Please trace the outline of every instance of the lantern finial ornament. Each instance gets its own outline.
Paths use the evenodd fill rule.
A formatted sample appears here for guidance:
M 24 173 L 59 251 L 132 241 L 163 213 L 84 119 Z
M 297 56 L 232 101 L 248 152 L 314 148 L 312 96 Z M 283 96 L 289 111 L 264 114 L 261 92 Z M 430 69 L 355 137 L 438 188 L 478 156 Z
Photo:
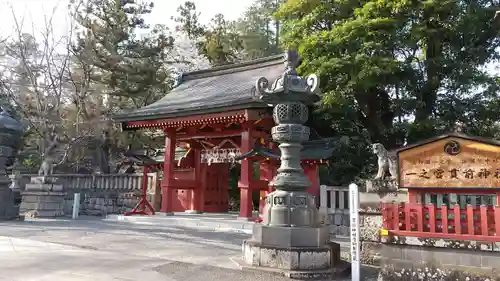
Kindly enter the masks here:
M 297 75 L 296 68 L 298 67 L 300 60 L 299 56 L 297 51 L 294 50 L 290 50 L 285 53 L 285 61 L 286 71 L 284 71 L 288 74 Z
M 297 74 L 296 69 L 300 60 L 296 51 L 289 51 L 284 55 L 286 68 L 282 75 L 271 84 L 267 78 L 263 77 L 258 78 L 255 85 L 256 99 L 266 103 L 272 106 L 284 102 L 298 102 L 308 106 L 318 102 L 320 99 L 318 95 L 319 91 L 319 78 L 314 74 L 309 75 L 306 77 L 302 77 Z

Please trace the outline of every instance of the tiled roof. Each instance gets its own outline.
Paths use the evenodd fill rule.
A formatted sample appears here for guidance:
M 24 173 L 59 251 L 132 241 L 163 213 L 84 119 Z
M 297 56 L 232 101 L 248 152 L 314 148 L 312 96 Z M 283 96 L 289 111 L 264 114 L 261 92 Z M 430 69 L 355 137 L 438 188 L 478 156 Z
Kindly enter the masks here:
M 205 70 L 186 73 L 182 75 L 181 83 L 175 88 L 158 101 L 134 111 L 118 114 L 114 119 L 119 122 L 150 120 L 186 116 L 199 114 L 216 113 L 231 110 L 266 107 L 266 104 L 252 100 L 252 92 L 258 78 L 264 76 L 272 83 L 276 79 L 284 72 L 283 56 L 280 55 L 237 64 L 228 65 Z

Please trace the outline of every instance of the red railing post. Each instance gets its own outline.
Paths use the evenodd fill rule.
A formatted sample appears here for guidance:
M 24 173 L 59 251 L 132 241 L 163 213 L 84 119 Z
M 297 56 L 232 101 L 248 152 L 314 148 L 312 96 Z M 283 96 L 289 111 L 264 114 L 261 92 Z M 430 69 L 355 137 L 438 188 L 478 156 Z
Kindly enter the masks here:
M 475 225 L 474 218 L 474 207 L 473 209 L 472 205 L 468 204 L 466 208 L 467 218 L 467 233 L 470 235 L 474 235 L 475 233 L 475 228 L 474 223 Z
M 455 205 L 453 209 L 454 217 L 454 222 L 455 234 L 462 234 L 461 219 L 460 209 L 460 205 L 456 204 Z
M 448 225 L 448 208 L 446 205 L 442 205 L 441 208 L 441 213 L 442 229 L 442 233 L 448 234 L 447 233 L 449 232 Z
M 417 217 L 417 223 L 416 221 L 417 227 L 417 231 L 422 232 L 424 231 L 424 226 L 423 209 L 423 204 L 418 204 L 416 205 Z
M 428 209 L 429 219 L 429 229 L 430 233 L 436 233 L 436 209 L 434 204 L 429 204 L 427 208 Z
M 392 222 L 392 226 L 391 230 L 400 230 L 400 204 L 398 203 L 393 203 L 392 208 L 392 218 L 393 218 Z
M 480 225 L 479 223 L 480 229 L 480 234 L 484 236 L 489 236 L 489 232 L 488 215 L 488 207 L 484 205 L 481 205 L 480 208 L 480 217 L 479 215 L 480 221 Z
M 408 204 L 404 204 L 404 212 L 405 230 L 407 231 L 411 231 L 411 212 L 410 203 L 406 203 Z
M 498 205 L 494 207 L 494 220 L 495 232 L 495 236 L 496 236 L 500 237 L 500 206 Z

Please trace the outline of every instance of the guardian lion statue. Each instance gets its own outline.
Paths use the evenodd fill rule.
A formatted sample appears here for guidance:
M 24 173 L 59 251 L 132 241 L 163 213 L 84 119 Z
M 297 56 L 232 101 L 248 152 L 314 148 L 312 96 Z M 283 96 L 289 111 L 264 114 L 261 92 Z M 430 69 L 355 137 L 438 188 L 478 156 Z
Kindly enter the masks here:
M 384 179 L 388 177 L 391 179 L 396 179 L 397 175 L 397 162 L 395 157 L 389 154 L 385 147 L 380 143 L 372 144 L 372 152 L 377 156 L 378 160 L 378 170 L 377 174 L 374 179 Z

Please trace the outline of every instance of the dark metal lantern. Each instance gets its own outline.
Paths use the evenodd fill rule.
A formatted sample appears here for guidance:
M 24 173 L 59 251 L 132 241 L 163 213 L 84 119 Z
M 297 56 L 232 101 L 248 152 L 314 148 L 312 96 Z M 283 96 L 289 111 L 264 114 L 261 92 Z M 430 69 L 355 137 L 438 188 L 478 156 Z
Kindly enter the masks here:
M 8 112 L 1 108 L 0 109 L 0 172 L 0 176 L 6 175 L 6 168 L 14 164 L 18 152 L 21 146 L 21 140 L 23 133 L 23 128 L 22 124 L 11 116 Z

